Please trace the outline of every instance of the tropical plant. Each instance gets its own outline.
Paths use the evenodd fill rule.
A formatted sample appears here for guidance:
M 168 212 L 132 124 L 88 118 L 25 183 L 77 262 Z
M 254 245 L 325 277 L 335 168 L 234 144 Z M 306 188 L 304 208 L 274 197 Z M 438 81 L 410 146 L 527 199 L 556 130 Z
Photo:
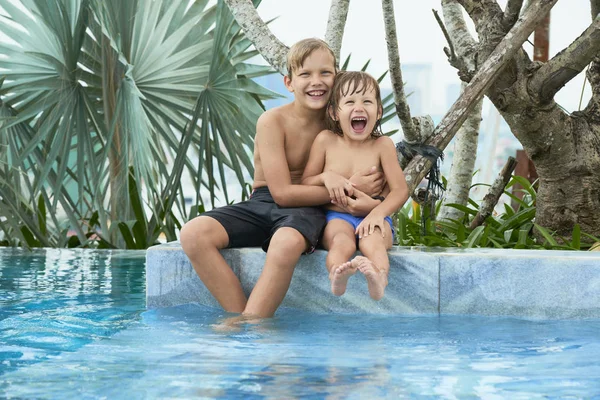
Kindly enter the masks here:
M 251 158 L 255 121 L 263 110 L 261 100 L 279 96 L 255 83 L 251 78 L 271 73 L 270 67 L 250 64 L 247 60 L 256 55 L 223 2 L 208 7 L 209 0 L 127 0 L 1 0 L 0 31 L 10 39 L 0 43 L 1 106 L 0 111 L 0 229 L 4 232 L 5 244 L 37 246 L 86 246 L 98 243 L 104 247 L 144 248 L 155 243 L 160 233 L 173 241 L 180 218 L 192 218 L 203 208 L 200 187 L 208 188 L 213 205 L 219 189 L 228 203 L 227 169 L 232 170 L 244 191 L 244 170 L 253 173 Z M 191 207 L 186 205 L 181 180 L 186 174 L 191 178 L 196 198 Z M 76 236 L 68 240 L 69 230 Z
M 533 0 L 526 3 L 521 0 L 498 1 L 441 0 L 445 23 L 437 16 L 449 44 L 445 52 L 462 81 L 468 83 L 459 97 L 436 126 L 425 116 L 412 116 L 404 94 L 398 44 L 393 0 L 381 0 L 391 80 L 398 115 L 406 142 L 424 153 L 433 147 L 442 152 L 484 94 L 496 107 L 533 162 L 540 178 L 536 222 L 565 236 L 577 225 L 596 235 L 600 234 L 600 212 L 597 189 L 600 178 L 599 136 L 600 84 L 600 0 L 590 0 L 591 20 L 589 26 L 572 43 L 546 62 L 533 61 L 522 46 L 530 35 L 548 14 L 557 0 Z M 263 22 L 250 0 L 225 0 L 247 35 L 270 64 L 282 72 L 285 64 L 284 46 Z M 586 108 L 568 115 L 554 100 L 556 94 L 567 83 L 585 69 L 592 95 Z M 349 10 L 349 0 L 331 1 L 326 36 L 335 53 L 339 53 Z M 417 187 L 435 162 L 432 157 L 417 155 L 410 160 L 404 170 L 410 193 Z M 464 15 L 469 16 L 475 26 L 476 38 L 468 28 Z
M 537 183 L 530 183 L 527 179 L 514 175 L 503 193 L 517 204 L 516 209 L 504 202 L 504 212 L 498 215 L 488 217 L 484 224 L 473 229 L 469 228 L 471 222 L 477 213 L 480 206 L 473 199 L 469 199 L 469 205 L 449 204 L 465 214 L 461 220 L 453 219 L 439 221 L 429 217 L 427 208 L 415 202 L 408 203 L 394 215 L 395 225 L 397 229 L 396 244 L 404 246 L 428 246 L 469 248 L 482 247 L 524 249 L 580 250 L 590 248 L 594 242 L 599 243 L 600 239 L 581 231 L 580 226 L 576 225 L 570 237 L 566 238 L 548 230 L 535 222 L 537 194 L 535 189 Z M 524 195 L 522 200 L 508 190 L 517 184 L 522 185 Z M 439 201 L 433 213 L 438 214 L 442 203 Z M 490 185 L 476 184 L 486 186 Z

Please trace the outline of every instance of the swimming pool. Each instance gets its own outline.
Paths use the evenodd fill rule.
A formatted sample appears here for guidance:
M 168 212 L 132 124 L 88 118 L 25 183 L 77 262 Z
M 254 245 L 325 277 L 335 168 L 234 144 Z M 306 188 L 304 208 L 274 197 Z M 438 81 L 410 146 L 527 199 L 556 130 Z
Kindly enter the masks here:
M 39 250 L 32 253 L 0 248 L 0 398 L 127 398 L 217 398 L 238 399 L 285 398 L 369 399 L 376 398 L 461 398 L 470 397 L 524 399 L 541 398 L 591 398 L 600 396 L 600 320 L 542 321 L 506 318 L 444 316 L 440 317 L 396 317 L 381 315 L 321 315 L 287 309 L 280 310 L 276 318 L 226 331 L 215 330 L 214 326 L 230 315 L 214 308 L 192 305 L 145 311 L 144 252 L 68 250 Z

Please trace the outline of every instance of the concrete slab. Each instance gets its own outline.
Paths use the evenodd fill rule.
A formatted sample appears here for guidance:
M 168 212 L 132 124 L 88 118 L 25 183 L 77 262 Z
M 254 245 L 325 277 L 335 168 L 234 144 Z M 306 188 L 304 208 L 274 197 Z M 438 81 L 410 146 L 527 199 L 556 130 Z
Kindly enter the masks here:
M 436 314 L 504 315 L 532 318 L 600 318 L 600 252 L 581 252 L 522 250 L 417 248 L 394 247 L 389 253 L 391 265 L 388 287 L 384 299 L 378 302 L 370 299 L 364 277 L 359 274 L 350 279 L 346 294 L 340 297 L 331 295 L 327 271 L 324 266 L 326 253 L 323 249 L 302 257 L 295 270 L 290 288 L 282 305 L 319 313 Z M 189 303 L 196 303 L 218 307 L 218 304 L 199 279 L 178 243 L 174 242 L 147 249 L 147 308 L 165 307 Z M 262 270 L 265 254 L 260 248 L 224 249 L 223 255 L 239 278 L 246 293 L 250 293 Z

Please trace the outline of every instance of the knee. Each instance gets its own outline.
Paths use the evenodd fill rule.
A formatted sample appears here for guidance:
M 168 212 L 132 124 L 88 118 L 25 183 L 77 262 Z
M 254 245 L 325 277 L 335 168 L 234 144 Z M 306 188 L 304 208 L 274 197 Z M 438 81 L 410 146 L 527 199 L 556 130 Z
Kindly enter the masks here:
M 338 234 L 333 237 L 331 243 L 331 247 L 342 249 L 351 252 L 356 252 L 356 239 L 347 235 L 343 234 Z
M 370 237 L 364 238 L 359 240 L 359 244 L 358 247 L 361 252 L 365 254 L 370 254 L 374 252 L 381 251 L 385 251 L 387 250 L 386 246 L 385 241 L 380 238 Z
M 212 247 L 215 248 L 221 248 L 226 246 L 226 242 L 223 246 L 219 241 L 219 235 L 215 235 L 215 228 L 211 222 L 213 221 L 206 217 L 198 217 L 184 224 L 180 232 L 180 243 L 185 253 L 189 256 L 197 254 L 201 250 Z
M 284 254 L 288 253 L 292 251 L 297 252 L 303 252 L 307 248 L 308 244 L 304 236 L 296 230 L 292 228 L 285 228 L 285 227 L 277 230 L 270 241 L 269 248 L 276 252 L 281 252 Z

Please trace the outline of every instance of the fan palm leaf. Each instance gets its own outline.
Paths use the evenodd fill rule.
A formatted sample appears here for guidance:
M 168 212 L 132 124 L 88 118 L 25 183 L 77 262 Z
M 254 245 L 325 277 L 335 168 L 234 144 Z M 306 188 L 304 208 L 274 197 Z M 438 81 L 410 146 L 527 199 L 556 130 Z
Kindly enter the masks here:
M 160 232 L 166 218 L 172 220 L 196 214 L 197 206 L 187 212 L 181 185 L 182 175 L 188 174 L 192 180 L 198 203 L 202 204 L 201 189 L 208 188 L 213 206 L 219 190 L 228 202 L 226 169 L 232 169 L 244 191 L 244 172 L 253 173 L 251 155 L 255 123 L 263 109 L 261 100 L 279 96 L 254 83 L 251 78 L 273 72 L 267 67 L 248 64 L 247 60 L 255 54 L 222 1 L 209 8 L 208 1 L 168 0 L 141 1 L 101 0 L 1 0 L 0 31 L 9 38 L 0 44 L 0 76 L 5 77 L 0 93 L 6 111 L 0 117 L 2 133 L 11 135 L 12 147 L 2 142 L 6 166 L 19 172 L 1 176 L 5 183 L 26 197 L 47 199 L 50 214 L 61 209 L 83 245 L 89 237 L 82 225 L 94 214 L 105 239 L 114 245 L 127 246 L 121 237 L 123 226 L 134 227 L 136 221 L 147 228 L 144 244 L 151 245 Z M 16 185 L 25 176 L 29 186 Z M 143 200 L 143 207 L 132 200 L 132 196 Z M 30 212 L 37 208 L 36 202 L 30 202 Z

